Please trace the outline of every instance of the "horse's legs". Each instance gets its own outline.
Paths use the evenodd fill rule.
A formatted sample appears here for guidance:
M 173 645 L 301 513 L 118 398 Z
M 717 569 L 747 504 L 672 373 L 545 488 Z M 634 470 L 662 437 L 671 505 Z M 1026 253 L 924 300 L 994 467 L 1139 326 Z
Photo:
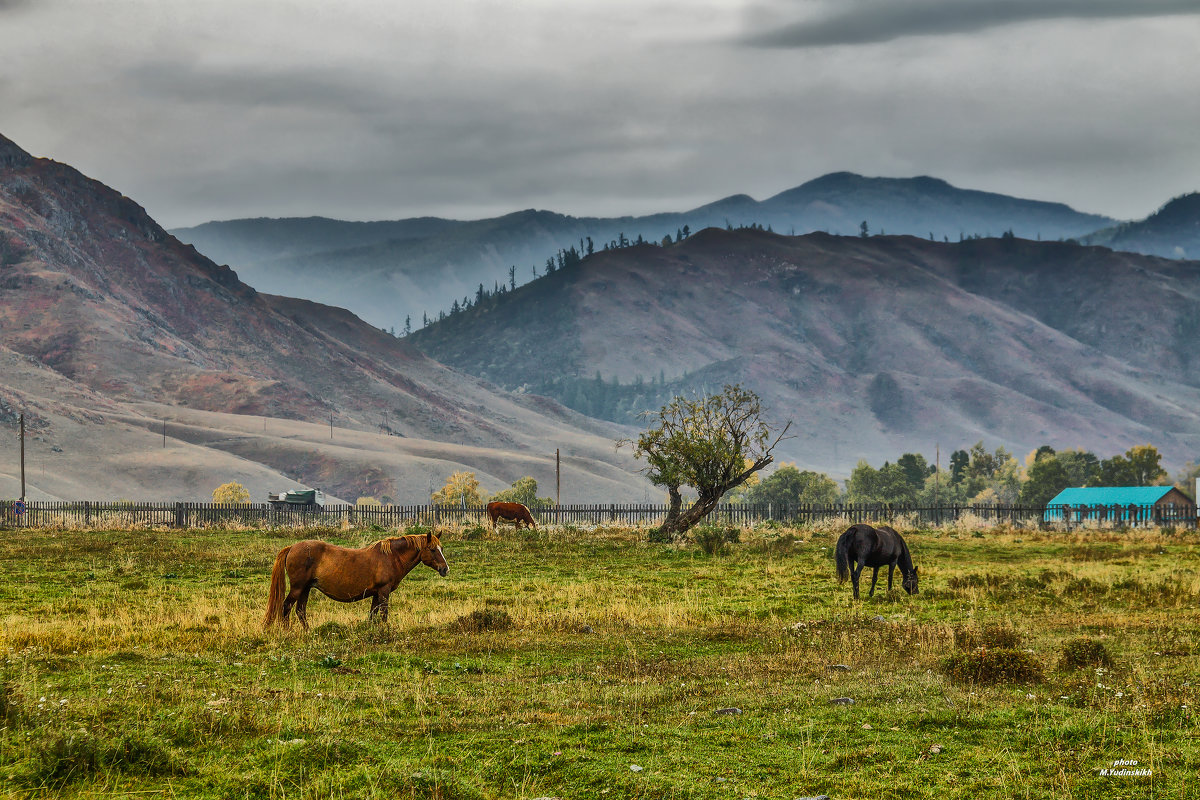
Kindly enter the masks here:
M 888 592 L 891 593 L 893 589 L 893 575 L 896 564 L 894 563 L 889 564 L 888 581 Z
M 864 565 L 860 564 L 852 564 L 851 569 L 851 576 L 853 588 L 853 595 L 854 599 L 859 599 L 859 583 L 860 575 Z
M 369 614 L 368 621 L 373 623 L 382 620 L 386 612 L 386 607 L 384 599 L 378 593 L 372 596 L 371 608 Z
M 872 582 L 868 597 L 872 597 L 875 590 L 879 571 L 880 567 L 874 567 L 873 570 Z
M 306 597 L 306 591 L 303 586 L 293 582 L 291 589 L 285 599 L 282 607 L 281 620 L 282 627 L 290 627 L 289 613 L 294 605 L 295 607 L 302 597 Z M 297 617 L 299 618 L 301 614 L 301 608 L 297 606 Z
M 296 616 L 301 623 L 304 630 L 308 630 L 306 608 L 309 597 L 311 586 L 306 586 L 302 589 L 295 606 Z
M 380 590 L 372 599 L 372 605 L 370 615 L 371 620 L 377 620 L 382 623 L 386 623 L 388 618 L 389 598 L 390 592 L 386 590 Z

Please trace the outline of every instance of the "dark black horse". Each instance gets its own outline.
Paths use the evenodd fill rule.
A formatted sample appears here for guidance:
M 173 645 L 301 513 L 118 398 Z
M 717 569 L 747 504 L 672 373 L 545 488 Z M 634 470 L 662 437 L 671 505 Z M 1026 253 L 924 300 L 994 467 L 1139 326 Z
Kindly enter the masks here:
M 892 590 L 894 569 L 899 565 L 903 576 L 902 586 L 909 595 L 918 593 L 918 575 L 906 543 L 895 530 L 887 526 L 872 527 L 866 524 L 856 524 L 843 533 L 839 538 L 836 548 L 836 563 L 839 582 L 844 582 L 849 576 L 852 580 L 854 598 L 859 598 L 859 577 L 864 567 L 874 568 L 869 596 L 873 596 L 879 571 L 882 566 L 888 565 L 888 590 Z

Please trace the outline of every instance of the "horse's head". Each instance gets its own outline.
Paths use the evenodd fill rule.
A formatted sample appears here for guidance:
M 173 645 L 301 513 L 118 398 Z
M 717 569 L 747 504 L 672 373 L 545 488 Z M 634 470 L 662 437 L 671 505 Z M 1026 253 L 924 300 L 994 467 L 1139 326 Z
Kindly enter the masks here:
M 430 530 L 421 542 L 420 549 L 420 559 L 423 564 L 436 571 L 443 577 L 447 576 L 449 569 L 439 540 Z
M 904 575 L 902 585 L 905 591 L 910 595 L 919 593 L 918 582 L 918 569 L 915 565 L 911 572 Z

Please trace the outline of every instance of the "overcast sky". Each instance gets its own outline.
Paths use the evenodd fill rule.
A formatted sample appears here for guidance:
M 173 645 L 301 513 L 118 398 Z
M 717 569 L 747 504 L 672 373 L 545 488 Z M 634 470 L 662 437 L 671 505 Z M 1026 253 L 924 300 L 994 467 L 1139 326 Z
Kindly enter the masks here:
M 136 199 L 167 227 L 240 217 L 322 215 L 348 219 L 391 219 L 424 214 L 476 219 L 534 206 L 582 216 L 682 210 L 737 192 L 763 198 L 834 170 L 895 177 L 934 175 L 961 186 L 1068 203 L 1080 210 L 1125 218 L 1142 218 L 1173 196 L 1200 188 L 1200 0 L 409 0 L 0 0 L 0 131 L 32 154 L 64 161 Z

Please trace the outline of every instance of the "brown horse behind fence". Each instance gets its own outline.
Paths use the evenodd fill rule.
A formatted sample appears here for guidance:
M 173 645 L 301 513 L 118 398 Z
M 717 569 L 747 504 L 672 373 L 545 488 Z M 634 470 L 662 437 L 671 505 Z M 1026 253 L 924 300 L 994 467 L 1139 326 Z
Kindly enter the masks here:
M 306 607 L 310 590 L 316 588 L 328 597 L 341 602 L 355 602 L 369 597 L 372 601 L 370 616 L 387 622 L 389 596 L 401 580 L 420 562 L 444 576 L 448 575 L 448 567 L 438 538 L 430 532 L 385 539 L 360 549 L 345 548 L 318 540 L 305 540 L 285 548 L 278 553 L 273 568 L 264 626 L 269 627 L 277 618 L 285 628 L 289 625 L 288 614 L 293 606 L 303 627 L 307 630 Z M 291 589 L 285 595 L 285 575 Z
M 501 502 L 497 501 L 488 503 L 486 508 L 492 529 L 496 528 L 497 520 L 513 521 L 519 529 L 524 522 L 535 530 L 537 526 L 528 507 L 523 504 L 514 502 Z

